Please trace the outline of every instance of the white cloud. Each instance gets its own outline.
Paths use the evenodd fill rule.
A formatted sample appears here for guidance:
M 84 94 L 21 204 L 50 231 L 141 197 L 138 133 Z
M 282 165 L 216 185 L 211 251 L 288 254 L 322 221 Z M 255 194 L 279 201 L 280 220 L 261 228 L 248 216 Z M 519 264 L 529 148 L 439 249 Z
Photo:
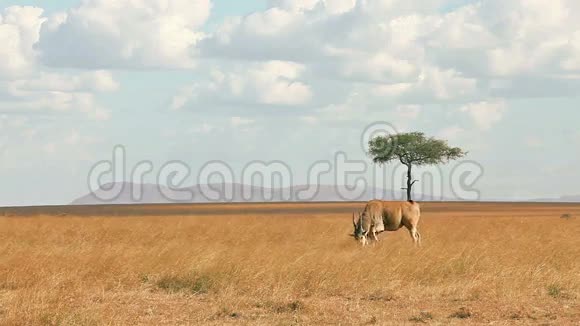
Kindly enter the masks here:
M 46 22 L 46 18 L 42 17 L 43 10 L 39 8 L 14 6 L 6 8 L 0 16 L 0 82 L 0 110 L 4 112 L 11 112 L 26 113 L 44 111 L 58 111 L 81 112 L 93 119 L 104 120 L 111 116 L 108 110 L 98 105 L 95 99 L 95 93 L 117 91 L 120 86 L 110 72 L 101 70 L 85 72 L 66 71 L 47 71 L 43 66 L 38 64 L 38 55 L 34 48 L 39 40 L 41 25 Z
M 494 101 L 486 101 L 475 103 L 471 103 L 464 106 L 459 109 L 460 111 L 465 113 L 469 115 L 479 129 L 483 130 L 487 130 L 489 129 L 498 122 L 501 121 L 506 105 L 504 101 L 500 100 Z
M 311 99 L 312 95 L 309 86 L 297 80 L 304 70 L 303 66 L 295 63 L 278 61 L 273 61 L 264 64 L 259 68 L 249 72 L 249 83 L 252 84 L 258 94 L 259 102 L 264 104 L 285 105 L 299 105 L 307 103 Z
M 95 97 L 95 93 L 114 91 L 118 89 L 119 85 L 108 72 L 97 71 L 75 74 L 49 73 L 41 72 L 37 74 L 9 81 L 0 82 L 4 92 L 0 91 L 0 110 L 7 112 L 38 112 L 42 111 L 63 112 L 80 112 L 95 120 L 107 120 L 110 116 L 110 111 L 99 105 Z
M 82 72 L 77 75 L 71 75 L 59 73 L 52 73 L 40 72 L 38 75 L 23 79 L 14 79 L 8 83 L 7 87 L 12 95 L 29 95 L 34 92 L 79 92 L 83 91 L 90 92 L 104 92 L 115 91 L 119 89 L 119 83 L 115 80 L 110 72 L 104 71 L 93 71 L 91 72 Z
M 448 140 L 455 140 L 461 135 L 465 132 L 465 129 L 461 127 L 457 126 L 451 126 L 445 128 L 438 132 L 437 137 L 439 137 Z
M 313 125 L 317 124 L 319 121 L 319 119 L 315 116 L 310 115 L 308 116 L 301 116 L 300 119 L 308 124 Z
M 574 70 L 578 68 L 565 64 L 575 60 L 580 54 L 574 46 L 574 36 L 580 28 L 580 23 L 575 17 L 580 8 L 579 2 L 572 0 L 558 0 L 549 2 L 540 0 L 523 0 L 507 1 L 493 0 L 466 6 L 464 10 L 458 10 L 454 20 L 448 22 L 448 26 L 453 26 L 456 30 L 467 25 L 472 32 L 465 37 L 458 39 L 458 44 L 469 44 L 471 48 L 477 49 L 480 54 L 476 63 L 483 68 L 486 73 L 499 76 L 536 75 L 536 76 L 560 74 L 565 74 L 569 69 Z M 450 46 L 442 42 L 441 46 Z M 469 39 L 477 41 L 471 43 Z
M 304 0 L 300 1 L 272 0 L 268 9 L 243 17 L 231 18 L 201 43 L 202 54 L 212 57 L 218 56 L 257 61 L 281 60 L 297 62 L 303 65 L 310 75 L 322 79 L 342 80 L 352 84 L 359 82 L 371 83 L 371 93 L 380 96 L 415 102 L 431 102 L 454 101 L 472 102 L 486 100 L 489 96 L 514 97 L 552 96 L 563 91 L 553 82 L 555 78 L 578 78 L 580 70 L 580 22 L 573 13 L 580 13 L 580 6 L 576 0 L 558 0 L 554 2 L 517 0 L 511 1 L 496 0 L 468 3 L 449 11 L 444 8 L 448 1 L 391 0 L 359 1 Z M 513 81 L 513 86 L 499 94 L 489 88 L 498 77 Z M 534 87 L 517 81 L 531 79 L 535 81 Z
M 86 135 L 83 131 L 79 131 L 78 129 L 73 128 L 67 132 L 63 138 L 62 136 L 62 144 L 69 147 L 73 146 L 77 146 L 81 147 L 98 143 L 102 142 L 102 139 L 98 137 Z
M 253 104 L 280 106 L 297 106 L 307 104 L 313 96 L 312 92 L 309 86 L 300 80 L 304 69 L 302 65 L 289 62 L 277 61 L 272 61 L 248 66 L 237 65 L 232 72 L 224 72 L 220 70 L 213 70 L 207 80 L 182 88 L 173 99 L 171 105 L 172 109 L 179 109 L 190 103 L 202 103 L 216 106 L 232 104 L 238 105 Z
M 396 108 L 397 115 L 401 118 L 413 120 L 417 118 L 422 110 L 421 106 L 417 105 L 401 105 Z
M 113 76 L 110 72 L 101 70 L 97 70 L 87 74 L 86 72 L 84 75 L 86 79 L 88 77 L 90 81 L 89 85 L 93 87 L 95 91 L 102 92 L 118 91 L 121 85 L 115 80 Z
M 465 100 L 478 96 L 478 84 L 476 79 L 464 77 L 456 71 L 450 69 L 444 70 L 434 67 L 424 67 L 414 82 L 387 84 L 380 84 L 371 88 L 370 93 L 375 96 L 389 98 L 393 100 L 427 103 L 455 100 Z
M 398 97 L 408 92 L 413 88 L 413 84 L 409 83 L 396 83 L 394 84 L 385 84 L 373 87 L 371 90 L 371 94 L 375 96 Z
M 196 88 L 193 84 L 189 86 L 185 86 L 178 90 L 177 94 L 174 95 L 171 101 L 170 108 L 173 110 L 177 110 L 181 109 L 187 104 Z
M 234 127 L 246 126 L 254 123 L 255 122 L 254 120 L 240 117 L 235 116 L 230 119 L 230 124 Z
M 43 27 L 38 47 L 42 55 L 42 61 L 49 65 L 59 67 L 101 68 L 178 67 L 188 68 L 195 65 L 194 55 L 196 43 L 203 37 L 201 28 L 209 16 L 211 5 L 209 0 L 140 0 L 128 1 L 86 0 L 78 7 L 51 17 Z
M 319 8 L 330 14 L 341 14 L 349 11 L 355 7 L 357 0 L 271 0 L 270 3 L 272 7 L 277 7 L 292 11 L 307 11 L 312 10 L 318 7 Z
M 33 46 L 38 40 L 40 27 L 45 19 L 42 17 L 43 9 L 34 7 L 27 7 L 13 6 L 4 9 L 0 14 L 0 80 L 22 75 L 31 71 L 35 61 L 35 54 L 33 50 Z
M 312 10 L 319 2 L 319 0 L 270 0 L 269 3 L 271 7 L 277 8 L 281 8 L 286 10 L 297 11 Z
M 433 94 L 435 98 L 443 100 L 459 98 L 472 95 L 475 93 L 477 85 L 477 81 L 474 79 L 462 77 L 460 73 L 453 70 L 446 70 L 444 71 L 437 68 L 430 68 L 423 73 L 419 78 L 418 86 L 428 90 L 429 93 Z
M 374 81 L 397 80 L 406 80 L 418 76 L 418 68 L 412 63 L 404 59 L 396 58 L 386 52 L 373 53 L 369 58 L 369 53 L 353 53 L 342 57 L 342 63 L 338 66 L 341 75 L 347 78 L 357 78 L 366 79 Z

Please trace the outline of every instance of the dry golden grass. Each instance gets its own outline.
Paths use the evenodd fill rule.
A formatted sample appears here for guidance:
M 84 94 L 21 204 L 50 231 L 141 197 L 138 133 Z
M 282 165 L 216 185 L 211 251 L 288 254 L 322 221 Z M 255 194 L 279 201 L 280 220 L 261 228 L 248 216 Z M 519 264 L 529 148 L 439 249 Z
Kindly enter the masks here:
M 560 219 L 563 213 L 580 214 L 580 206 L 518 206 L 487 204 L 427 204 L 420 226 L 423 236 L 423 248 L 414 250 L 406 230 L 381 235 L 381 244 L 363 249 L 348 235 L 352 230 L 349 214 L 314 210 L 289 210 L 285 203 L 285 211 L 272 217 L 271 212 L 236 215 L 234 209 L 229 215 L 118 217 L 57 217 L 45 216 L 0 218 L 0 325 L 141 325 L 244 324 L 274 325 L 303 324 L 490 324 L 535 324 L 578 325 L 580 321 L 580 219 Z

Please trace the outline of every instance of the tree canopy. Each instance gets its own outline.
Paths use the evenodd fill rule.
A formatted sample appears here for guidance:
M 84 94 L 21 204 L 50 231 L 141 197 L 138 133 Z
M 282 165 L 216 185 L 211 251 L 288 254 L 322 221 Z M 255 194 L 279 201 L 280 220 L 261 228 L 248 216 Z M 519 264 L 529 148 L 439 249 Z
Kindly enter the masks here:
M 405 188 L 407 193 L 407 200 L 412 201 L 412 187 L 419 180 L 412 180 L 412 169 L 413 165 L 419 166 L 441 164 L 460 158 L 468 153 L 457 147 L 450 147 L 446 140 L 437 139 L 430 137 L 426 137 L 424 133 L 420 132 L 411 132 L 392 135 L 376 137 L 369 141 L 369 154 L 372 158 L 374 163 L 385 164 L 395 160 L 399 161 L 407 167 L 407 187 Z
M 373 162 L 381 164 L 388 163 L 394 160 L 398 160 L 405 165 L 415 165 L 419 166 L 424 165 L 431 165 L 447 163 L 451 160 L 460 158 L 467 154 L 461 148 L 449 146 L 446 140 L 437 139 L 430 137 L 426 137 L 424 133 L 420 132 L 412 132 L 386 136 L 378 136 L 369 141 L 369 154 L 372 158 Z

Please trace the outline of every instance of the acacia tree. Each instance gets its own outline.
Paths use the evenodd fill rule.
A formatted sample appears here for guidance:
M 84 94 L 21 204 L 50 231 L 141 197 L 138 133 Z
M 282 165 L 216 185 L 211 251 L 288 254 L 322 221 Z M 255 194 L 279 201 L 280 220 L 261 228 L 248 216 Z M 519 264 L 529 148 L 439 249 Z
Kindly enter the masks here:
M 413 166 L 418 166 L 442 164 L 465 156 L 468 153 L 457 147 L 450 147 L 446 140 L 441 140 L 430 137 L 426 137 L 424 133 L 420 132 L 411 132 L 385 136 L 378 136 L 369 141 L 369 156 L 372 157 L 374 163 L 385 164 L 397 160 L 407 167 L 407 182 L 406 192 L 408 201 L 412 201 L 412 187 L 419 180 L 413 180 L 412 173 Z

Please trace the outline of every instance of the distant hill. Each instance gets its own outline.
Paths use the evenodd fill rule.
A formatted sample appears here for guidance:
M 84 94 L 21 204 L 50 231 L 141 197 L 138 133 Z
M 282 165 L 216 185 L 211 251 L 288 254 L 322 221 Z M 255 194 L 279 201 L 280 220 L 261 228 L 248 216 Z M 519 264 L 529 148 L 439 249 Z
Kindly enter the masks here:
M 94 193 L 90 193 L 74 200 L 71 205 L 127 204 L 180 203 L 178 202 L 193 203 L 226 202 L 269 202 L 292 201 L 312 201 L 316 202 L 337 201 L 365 201 L 373 199 L 396 200 L 402 200 L 406 197 L 403 192 L 370 187 L 365 190 L 362 195 L 356 198 L 340 196 L 349 192 L 345 186 L 320 185 L 315 193 L 316 187 L 312 186 L 313 191 L 309 191 L 307 185 L 299 185 L 288 188 L 276 189 L 257 187 L 240 184 L 226 184 L 198 185 L 172 190 L 166 187 L 149 184 L 118 183 L 106 185 Z M 103 200 L 106 191 L 102 189 L 110 189 L 117 186 L 121 190 L 118 196 L 111 200 Z M 415 199 L 422 201 L 441 201 L 450 200 L 449 198 L 426 196 L 416 194 Z M 142 192 L 141 199 L 132 195 L 139 186 Z M 224 197 L 225 189 L 233 190 L 227 201 Z M 208 195 L 222 194 L 221 199 L 208 198 Z M 172 199 L 168 199 L 168 193 Z

